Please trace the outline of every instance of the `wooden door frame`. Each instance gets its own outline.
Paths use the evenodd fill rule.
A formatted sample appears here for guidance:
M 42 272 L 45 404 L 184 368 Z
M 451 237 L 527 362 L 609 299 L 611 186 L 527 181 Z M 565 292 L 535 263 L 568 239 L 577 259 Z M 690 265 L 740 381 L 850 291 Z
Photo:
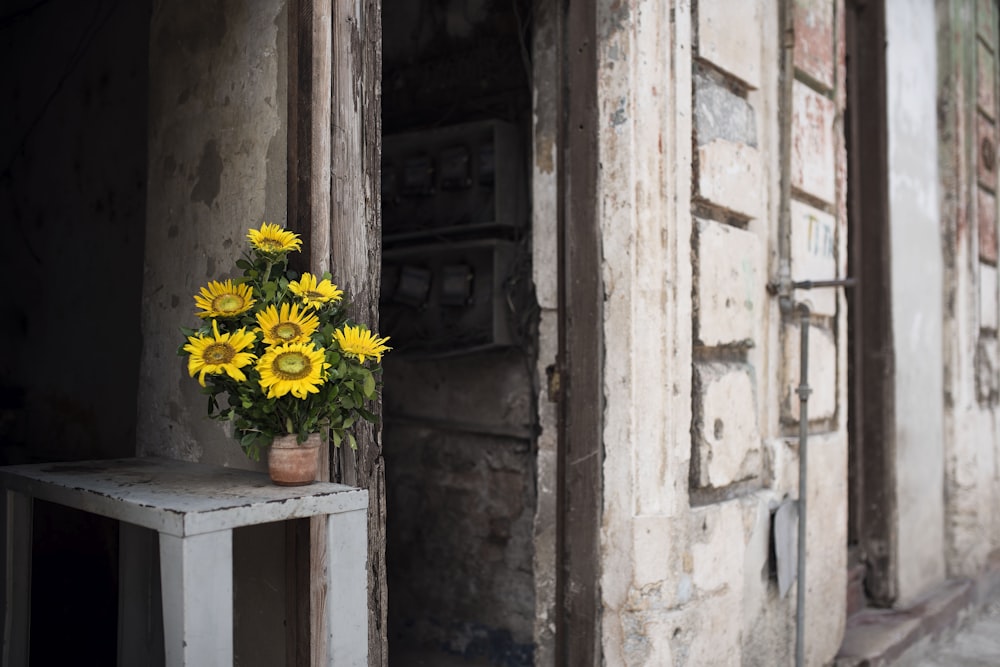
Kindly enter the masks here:
M 867 568 L 865 588 L 870 601 L 878 606 L 891 607 L 897 596 L 898 543 L 895 528 L 897 509 L 895 486 L 895 436 L 894 355 L 891 310 L 891 245 L 889 223 L 887 82 L 886 73 L 884 0 L 849 0 L 846 15 L 849 274 L 859 279 L 855 289 L 848 292 L 849 334 L 849 541 L 858 545 L 860 558 Z
M 597 64 L 597 20 L 595 3 L 561 0 L 557 14 L 559 79 L 557 173 L 558 325 L 560 393 L 557 462 L 556 631 L 555 645 L 556 665 L 577 666 L 601 665 L 599 529 L 603 496 L 603 294 L 600 265 L 600 237 L 597 204 L 598 145 Z
M 331 270 L 338 285 L 352 298 L 348 315 L 377 331 L 381 264 L 380 162 L 381 158 L 381 0 L 288 0 L 288 206 L 287 227 L 302 235 L 303 257 L 309 264 L 297 267 L 319 273 Z M 380 427 L 363 422 L 356 427 L 357 451 L 339 447 L 324 467 L 325 478 L 369 490 L 368 531 L 368 665 L 386 667 L 388 659 L 384 460 L 382 456 Z M 326 665 L 323 626 L 327 597 L 316 551 L 325 543 L 323 522 L 301 520 L 287 530 L 287 665 Z M 380 399 L 372 411 L 381 417 Z

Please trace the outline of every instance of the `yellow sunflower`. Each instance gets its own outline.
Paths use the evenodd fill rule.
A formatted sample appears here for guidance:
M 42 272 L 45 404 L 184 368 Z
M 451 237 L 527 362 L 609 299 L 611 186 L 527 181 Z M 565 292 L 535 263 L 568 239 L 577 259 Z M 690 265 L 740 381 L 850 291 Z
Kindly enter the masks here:
M 324 304 L 331 302 L 335 303 L 341 299 L 343 292 L 329 280 L 325 279 L 318 281 L 316 277 L 309 273 L 303 273 L 299 281 L 293 281 L 289 283 L 289 290 L 301 298 L 302 302 L 307 306 L 319 308 Z
M 264 342 L 269 345 L 291 343 L 302 343 L 307 342 L 317 328 L 319 323 L 318 318 L 303 307 L 301 311 L 298 304 L 283 303 L 279 312 L 275 305 L 270 305 L 264 311 L 256 313 L 256 318 L 264 337 Z
M 373 357 L 381 363 L 382 354 L 392 349 L 385 345 L 389 337 L 381 338 L 359 325 L 354 327 L 346 325 L 340 329 L 336 330 L 333 334 L 341 349 L 346 355 L 356 358 L 363 364 L 366 357 Z
M 253 362 L 256 357 L 253 353 L 241 351 L 252 346 L 256 338 L 253 333 L 248 333 L 244 327 L 232 333 L 220 334 L 217 322 L 213 320 L 213 336 L 200 335 L 188 337 L 188 343 L 183 349 L 190 354 L 188 368 L 191 377 L 199 374 L 198 382 L 205 387 L 205 375 L 226 373 L 235 380 L 241 382 L 247 379 L 245 374 L 239 369 Z
M 283 253 L 293 250 L 301 250 L 302 241 L 297 234 L 286 230 L 276 224 L 271 224 L 264 222 L 259 230 L 249 229 L 247 236 L 252 246 L 263 252 L 272 254 Z
M 245 284 L 233 285 L 232 279 L 225 282 L 210 281 L 207 287 L 202 287 L 199 295 L 194 296 L 196 306 L 204 311 L 196 313 L 198 317 L 204 318 L 215 317 L 233 317 L 248 310 L 255 302 L 252 287 Z
M 292 343 L 269 347 L 255 366 L 260 374 L 260 386 L 267 391 L 267 398 L 278 398 L 290 392 L 297 398 L 304 399 L 311 393 L 318 393 L 318 386 L 322 384 L 324 379 L 324 371 L 330 366 L 324 360 L 324 353 L 322 349 L 316 350 L 312 344 Z

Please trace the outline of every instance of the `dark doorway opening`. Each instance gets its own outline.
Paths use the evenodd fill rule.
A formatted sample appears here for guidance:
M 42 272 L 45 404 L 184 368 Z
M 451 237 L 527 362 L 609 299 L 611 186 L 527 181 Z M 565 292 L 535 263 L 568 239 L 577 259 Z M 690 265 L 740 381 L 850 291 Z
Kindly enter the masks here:
M 0 45 L 5 102 L 0 117 L 0 214 L 5 230 L 3 319 L 0 340 L 5 352 L 0 359 L 0 465 L 122 457 L 134 455 L 140 346 L 140 302 L 146 214 L 148 50 L 151 2 L 76 1 L 8 1 L 0 12 Z M 114 664 L 116 656 L 117 580 L 117 525 L 112 521 L 39 501 L 34 507 L 31 665 L 80 663 Z
M 383 0 L 383 140 L 382 181 L 383 259 L 380 332 L 392 337 L 393 352 L 384 359 L 383 451 L 386 464 L 387 552 L 390 665 L 473 664 L 519 667 L 533 664 L 534 590 L 532 529 L 536 502 L 536 310 L 531 285 L 530 248 L 531 2 Z
M 855 289 L 848 291 L 849 363 L 849 566 L 848 615 L 866 605 L 890 607 L 896 596 L 896 547 L 891 524 L 895 511 L 893 468 L 894 416 L 894 356 L 892 341 L 888 199 L 886 80 L 885 43 L 885 9 L 882 0 L 848 1 L 846 20 L 847 56 L 847 92 L 848 218 L 849 274 L 859 279 Z

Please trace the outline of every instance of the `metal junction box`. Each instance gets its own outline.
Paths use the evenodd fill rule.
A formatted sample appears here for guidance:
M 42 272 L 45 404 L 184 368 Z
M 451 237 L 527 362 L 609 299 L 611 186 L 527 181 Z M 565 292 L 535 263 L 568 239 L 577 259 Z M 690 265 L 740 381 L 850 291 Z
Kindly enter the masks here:
M 384 137 L 382 168 L 383 260 L 380 331 L 392 338 L 394 348 L 401 354 L 438 355 L 464 353 L 515 343 L 510 323 L 519 302 L 509 286 L 529 282 L 528 263 L 517 259 L 528 252 L 522 242 L 528 219 L 527 184 L 521 136 L 516 126 L 497 120 L 489 120 Z

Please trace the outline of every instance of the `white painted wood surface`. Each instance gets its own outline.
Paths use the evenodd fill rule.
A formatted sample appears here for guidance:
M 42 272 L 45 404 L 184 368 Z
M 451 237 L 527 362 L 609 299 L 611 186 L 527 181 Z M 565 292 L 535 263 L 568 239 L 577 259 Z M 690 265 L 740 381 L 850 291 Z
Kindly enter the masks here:
M 233 615 L 232 530 L 225 530 L 181 538 L 162 533 L 159 537 L 166 665 L 203 665 L 207 667 L 227 667 L 233 664 Z
M 159 458 L 137 458 L 112 460 L 0 467 L 0 516 L 3 541 L 3 665 L 27 665 L 30 607 L 31 506 L 34 497 L 159 531 L 166 665 L 229 666 L 233 661 L 233 629 L 232 528 L 297 518 L 326 517 L 325 560 L 318 569 L 322 579 L 312 584 L 329 591 L 326 606 L 326 656 L 317 656 L 321 663 L 346 667 L 367 665 L 368 647 L 367 572 L 367 490 L 322 482 L 300 487 L 277 487 L 264 474 Z M 124 644 L 119 658 L 132 654 Z M 130 529 L 124 529 L 127 544 Z M 128 557 L 128 548 L 120 556 Z
M 368 549 L 367 540 L 359 541 L 351 536 L 366 535 L 368 521 L 366 513 L 353 512 L 327 516 L 327 572 L 325 578 L 330 584 L 326 597 L 326 618 L 330 620 L 327 626 L 326 643 L 331 655 L 337 656 L 336 667 L 366 667 L 368 663 L 368 614 L 367 565 Z
M 0 467 L 0 486 L 34 497 L 181 537 L 250 525 L 343 512 L 367 507 L 367 491 L 332 483 L 316 483 L 301 487 L 280 487 L 272 484 L 266 474 L 153 457 L 111 460 Z

